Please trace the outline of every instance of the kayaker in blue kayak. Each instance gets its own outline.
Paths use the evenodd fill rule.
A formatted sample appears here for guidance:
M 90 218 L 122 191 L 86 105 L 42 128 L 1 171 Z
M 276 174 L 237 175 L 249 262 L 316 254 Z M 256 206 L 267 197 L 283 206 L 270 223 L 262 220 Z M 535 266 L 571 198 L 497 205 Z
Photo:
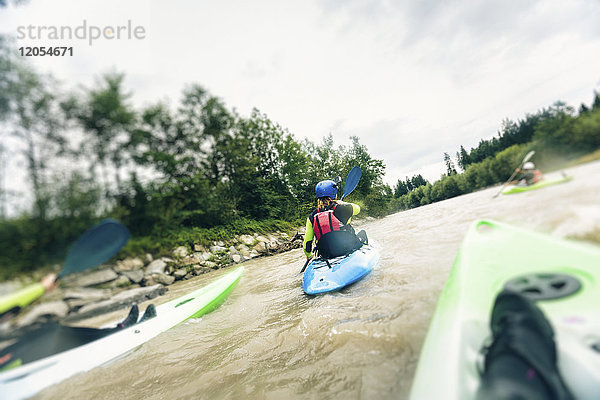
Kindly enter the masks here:
M 362 230 L 356 234 L 349 223 L 352 217 L 360 212 L 360 208 L 357 204 L 344 202 L 337 199 L 338 184 L 331 180 L 324 180 L 317 184 L 315 190 L 318 204 L 316 209 L 311 212 L 307 219 L 306 226 L 306 231 L 303 244 L 303 249 L 307 258 L 311 258 L 314 249 L 323 258 L 333 258 L 347 254 L 359 248 L 368 243 L 366 232 Z M 316 238 L 316 245 L 313 250 L 313 242 Z
M 543 179 L 543 175 L 539 169 L 537 169 L 534 163 L 529 161 L 524 164 L 522 169 L 518 167 L 517 172 L 522 173 L 521 177 L 518 181 L 519 184 L 528 186 L 537 183 Z

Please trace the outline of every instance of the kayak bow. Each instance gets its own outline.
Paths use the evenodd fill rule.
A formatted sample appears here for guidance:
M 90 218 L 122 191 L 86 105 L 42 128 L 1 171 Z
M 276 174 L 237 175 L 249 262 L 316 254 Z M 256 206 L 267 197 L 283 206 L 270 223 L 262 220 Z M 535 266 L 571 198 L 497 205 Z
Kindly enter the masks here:
M 303 277 L 303 289 L 305 293 L 312 295 L 339 290 L 361 279 L 371 271 L 379 259 L 379 252 L 372 245 L 364 245 L 361 249 L 357 250 L 346 256 L 337 257 L 326 261 L 320 258 L 313 259 L 308 265 Z
M 479 367 L 483 359 L 481 351 L 491 334 L 489 326 L 490 315 L 496 295 L 505 287 L 517 290 L 535 300 L 554 328 L 558 352 L 559 370 L 576 399 L 596 399 L 600 390 L 600 314 L 597 309 L 600 302 L 600 249 L 590 245 L 559 239 L 492 221 L 481 220 L 472 225 L 462 244 L 447 282 L 439 298 L 420 357 L 411 393 L 412 400 L 428 399 L 473 400 L 479 384 Z

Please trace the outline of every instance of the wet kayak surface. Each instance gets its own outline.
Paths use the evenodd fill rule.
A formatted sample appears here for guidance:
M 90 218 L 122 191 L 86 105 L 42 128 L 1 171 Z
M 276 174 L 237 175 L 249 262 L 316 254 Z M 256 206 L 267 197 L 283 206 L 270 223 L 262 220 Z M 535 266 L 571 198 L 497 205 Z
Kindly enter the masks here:
M 474 219 L 489 218 L 561 237 L 582 235 L 600 229 L 600 161 L 564 170 L 575 178 L 570 182 L 512 196 L 491 197 L 500 190 L 499 186 L 357 225 L 378 243 L 381 258 L 371 273 L 355 284 L 338 292 L 316 296 L 305 295 L 302 290 L 302 277 L 298 275 L 304 261 L 301 249 L 244 263 L 245 271 L 237 287 L 221 307 L 199 319 L 191 320 L 160 335 L 121 359 L 68 379 L 41 392 L 36 398 L 47 399 L 140 399 L 216 399 L 275 399 L 288 398 L 311 399 L 404 399 L 408 397 L 418 358 L 438 297 L 444 285 L 463 237 Z M 166 298 L 179 296 L 215 279 L 229 269 L 172 285 Z

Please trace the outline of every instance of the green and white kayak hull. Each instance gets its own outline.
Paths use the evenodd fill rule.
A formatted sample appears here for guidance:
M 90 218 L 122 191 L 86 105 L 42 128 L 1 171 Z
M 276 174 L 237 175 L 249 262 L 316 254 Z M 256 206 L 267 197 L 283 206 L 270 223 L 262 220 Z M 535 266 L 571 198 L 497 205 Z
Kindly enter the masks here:
M 472 225 L 461 246 L 447 282 L 441 294 L 422 349 L 411 393 L 411 400 L 428 399 L 472 400 L 479 385 L 480 371 L 483 364 L 482 346 L 488 344 L 491 334 L 489 323 L 494 300 L 498 293 L 508 284 L 532 296 L 555 292 L 557 298 L 536 300 L 538 304 L 553 326 L 558 349 L 559 369 L 569 387 L 577 399 L 597 399 L 600 392 L 600 248 L 587 244 L 559 239 L 492 221 L 481 220 Z
M 76 348 L 0 373 L 0 398 L 5 399 L 18 399 L 30 397 L 46 387 L 60 382 L 77 373 L 84 372 L 123 356 L 161 333 L 190 318 L 197 318 L 215 309 L 227 298 L 241 278 L 243 267 L 238 267 L 215 281 L 201 288 L 156 307 L 157 316 L 110 335 Z
M 574 178 L 571 176 L 563 176 L 550 179 L 544 179 L 539 182 L 535 183 L 531 185 L 515 185 L 509 186 L 502 191 L 502 194 L 512 194 L 524 192 L 534 190 L 540 189 L 545 187 L 570 181 Z

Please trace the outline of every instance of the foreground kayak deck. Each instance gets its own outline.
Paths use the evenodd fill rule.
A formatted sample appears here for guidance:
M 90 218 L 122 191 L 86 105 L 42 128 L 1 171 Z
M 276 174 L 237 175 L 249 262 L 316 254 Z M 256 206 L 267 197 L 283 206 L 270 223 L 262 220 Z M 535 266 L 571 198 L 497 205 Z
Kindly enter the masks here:
M 558 351 L 559 369 L 576 399 L 597 399 L 600 392 L 600 297 L 600 249 L 590 245 L 558 239 L 496 222 L 481 220 L 471 226 L 460 249 L 445 287 L 441 294 L 422 350 L 411 393 L 411 399 L 437 399 L 464 400 L 473 399 L 479 384 L 479 369 L 483 364 L 482 348 L 491 336 L 489 325 L 491 311 L 496 296 L 508 282 L 512 288 L 539 298 L 554 294 L 557 298 L 536 300 L 554 328 Z
M 329 265 L 325 260 L 318 258 L 310 262 L 303 276 L 303 289 L 305 293 L 312 295 L 339 290 L 361 279 L 369 273 L 379 260 L 379 251 L 371 245 L 365 245 L 360 249 L 348 255 L 335 258 L 328 260 Z
M 571 176 L 563 176 L 550 179 L 544 179 L 541 181 L 528 186 L 516 185 L 511 186 L 502 191 L 503 194 L 512 194 L 539 189 L 549 186 L 561 183 L 568 182 L 574 178 Z
M 153 318 L 87 344 L 22 366 L 5 372 L 0 373 L 0 391 L 2 399 L 16 399 L 30 397 L 46 387 L 59 382 L 77 373 L 83 372 L 106 363 L 133 350 L 162 332 L 188 319 L 199 317 L 217 308 L 228 296 L 241 278 L 244 267 L 240 267 L 204 287 L 156 307 L 157 316 Z

